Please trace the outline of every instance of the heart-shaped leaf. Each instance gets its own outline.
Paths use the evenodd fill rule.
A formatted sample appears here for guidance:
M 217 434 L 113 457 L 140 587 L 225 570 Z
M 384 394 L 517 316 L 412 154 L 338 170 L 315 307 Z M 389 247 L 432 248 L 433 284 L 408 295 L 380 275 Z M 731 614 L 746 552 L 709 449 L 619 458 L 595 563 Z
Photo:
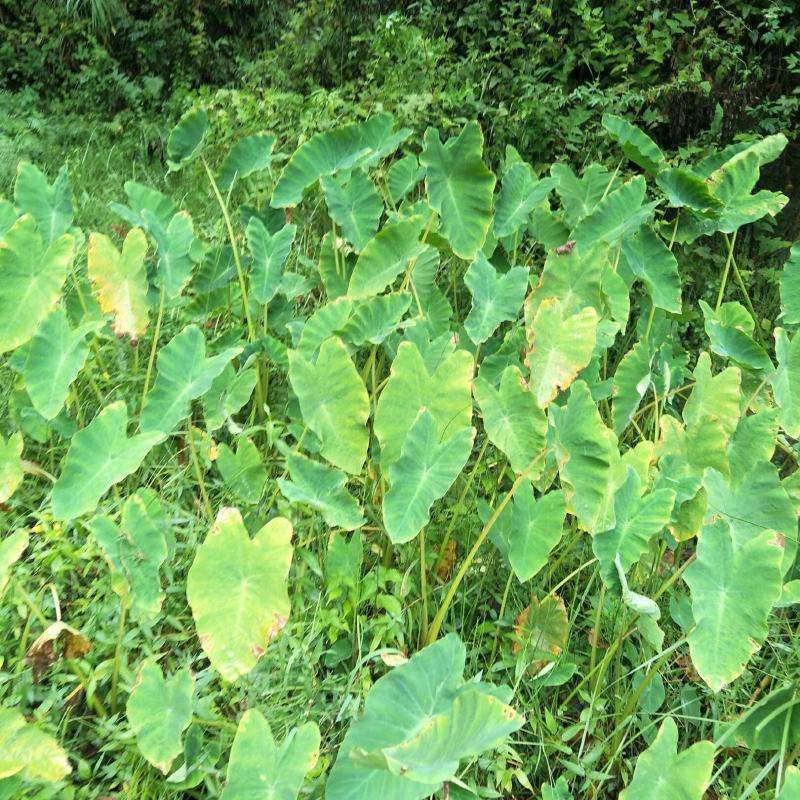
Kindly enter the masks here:
M 202 108 L 193 108 L 183 114 L 176 126 L 172 129 L 167 142 L 167 163 L 171 171 L 178 171 L 196 155 L 199 150 L 208 131 L 209 123 L 207 112 Z
M 389 192 L 392 202 L 398 204 L 405 196 L 424 176 L 424 169 L 420 167 L 418 160 L 415 155 L 407 155 L 392 164 L 388 171 L 387 180 Z
M 98 502 L 109 488 L 137 470 L 146 455 L 164 436 L 159 432 L 147 432 L 128 438 L 126 434 L 128 417 L 126 408 L 122 400 L 108 405 L 83 429 L 77 432 L 72 439 L 61 473 L 52 490 L 52 506 L 54 518 L 58 520 L 70 520 L 94 510 Z
M 323 176 L 320 181 L 331 219 L 341 227 L 345 237 L 353 246 L 356 252 L 361 252 L 367 243 L 375 236 L 383 210 L 383 204 L 375 186 L 364 171 L 356 169 L 344 181 L 338 177 Z
M 23 435 L 19 432 L 15 432 L 7 440 L 0 435 L 0 503 L 5 503 L 13 494 L 23 479 L 24 473 L 22 468 L 21 459 L 23 447 Z
M 776 344 L 775 348 L 778 364 L 778 368 L 771 380 L 776 402 L 780 408 L 779 418 L 780 424 L 789 435 L 795 438 L 800 437 L 800 338 L 797 334 L 790 340 L 785 330 L 781 328 L 775 328 L 775 335 Z
M 192 611 L 200 643 L 214 668 L 228 681 L 234 681 L 252 670 L 271 641 L 281 632 L 287 621 L 290 609 L 286 581 L 292 558 L 292 526 L 284 517 L 273 518 L 250 539 L 239 511 L 233 508 L 223 508 L 202 545 L 198 549 L 187 578 L 187 598 Z
M 27 531 L 20 529 L 0 539 L 0 597 L 7 584 L 11 566 L 17 562 L 27 547 L 29 542 L 29 536 Z
M 247 241 L 253 257 L 250 276 L 250 286 L 253 297 L 262 305 L 270 302 L 278 292 L 284 271 L 284 267 L 295 238 L 296 226 L 288 223 L 276 233 L 270 234 L 263 222 L 254 215 L 249 221 L 246 230 Z
M 622 243 L 622 254 L 628 267 L 646 286 L 654 305 L 667 311 L 680 314 L 681 310 L 681 282 L 676 258 L 658 235 L 648 225 L 641 225 L 634 235 L 625 236 Z
M 241 179 L 268 168 L 273 158 L 272 151 L 275 140 L 274 136 L 264 133 L 259 133 L 240 138 L 231 148 L 220 166 L 216 181 L 219 189 L 223 192 L 228 192 L 234 184 L 236 178 Z
M 622 117 L 611 114 L 604 114 L 602 118 L 602 125 L 619 144 L 625 155 L 632 161 L 651 175 L 658 173 L 665 165 L 665 157 L 656 143 L 645 132 Z
M 32 723 L 28 723 L 18 710 L 10 708 L 0 707 L 0 781 L 19 774 L 23 779 L 52 782 L 59 781 L 72 771 L 66 754 L 53 737 L 45 733 Z
M 68 231 L 72 224 L 73 214 L 71 191 L 66 165 L 61 167 L 55 180 L 51 186 L 41 171 L 35 165 L 21 160 L 17 166 L 14 199 L 19 214 L 29 214 L 35 219 L 42 237 L 43 246 L 47 247 Z
M 179 296 L 190 279 L 193 266 L 191 251 L 195 240 L 192 220 L 187 211 L 177 212 L 165 226 L 150 210 L 144 209 L 141 216 L 144 226 L 156 242 L 158 258 L 157 267 L 158 281 L 167 298 L 174 299 Z
M 245 437 L 239 440 L 235 453 L 224 443 L 220 443 L 216 463 L 223 479 L 228 487 L 239 500 L 246 504 L 255 504 L 259 502 L 267 480 L 267 475 L 258 449 L 250 438 Z
M 557 183 L 554 177 L 537 179 L 529 165 L 523 162 L 518 162 L 511 165 L 503 177 L 496 205 L 493 232 L 499 238 L 515 236 L 527 224 L 528 218 L 534 208 L 544 200 Z

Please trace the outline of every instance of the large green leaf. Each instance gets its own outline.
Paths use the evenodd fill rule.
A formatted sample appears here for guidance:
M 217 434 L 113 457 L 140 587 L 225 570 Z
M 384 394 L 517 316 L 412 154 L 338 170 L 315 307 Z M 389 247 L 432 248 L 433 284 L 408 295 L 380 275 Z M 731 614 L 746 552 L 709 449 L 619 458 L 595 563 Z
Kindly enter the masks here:
M 696 561 L 686 570 L 684 577 L 692 596 L 692 613 L 697 626 L 689 633 L 688 640 L 693 664 L 698 673 L 714 692 L 718 692 L 738 677 L 753 654 L 758 651 L 768 632 L 767 617 L 782 591 L 781 567 L 783 548 L 774 532 L 766 529 L 747 539 L 735 537 L 726 521 L 720 520 L 703 528 L 698 541 Z
M 530 387 L 540 408 L 546 408 L 560 392 L 568 388 L 580 372 L 590 361 L 596 342 L 598 315 L 594 308 L 586 307 L 574 314 L 566 315 L 558 298 L 548 298 L 542 301 L 528 330 L 528 351 L 526 362 L 530 369 Z
M 220 443 L 216 463 L 222 477 L 228 487 L 233 493 L 237 499 L 246 504 L 255 504 L 259 502 L 267 480 L 267 474 L 258 449 L 250 438 L 244 437 L 239 440 L 235 453 L 224 443 Z
M 443 146 L 437 129 L 429 128 L 425 134 L 423 151 L 420 156 L 420 163 L 426 167 L 426 182 L 430 204 L 441 216 L 441 231 L 448 241 L 454 253 L 463 259 L 472 260 L 483 245 L 492 221 L 492 200 L 495 183 L 495 178 L 482 161 L 483 137 L 479 124 L 473 121 L 467 123 L 458 137 L 449 139 Z
M 718 310 L 712 309 L 702 298 L 699 302 L 704 316 L 704 328 L 710 340 L 712 352 L 729 359 L 742 367 L 769 372 L 773 372 L 773 364 L 763 347 L 755 342 L 752 336 L 754 329 L 754 322 L 748 311 L 738 302 L 723 303 Z
M 773 689 L 757 703 L 742 714 L 740 718 L 731 724 L 737 743 L 743 743 L 749 748 L 761 751 L 780 751 L 786 745 L 791 746 L 800 741 L 800 697 L 796 686 L 789 685 L 782 688 Z
M 501 376 L 499 388 L 495 388 L 480 376 L 475 380 L 475 396 L 482 413 L 484 426 L 490 441 L 506 455 L 514 472 L 522 472 L 544 447 L 547 422 L 545 414 L 539 407 L 534 396 L 525 382 L 519 369 L 512 364 L 506 367 Z M 538 473 L 532 473 L 530 478 L 535 479 Z
M 619 144 L 625 155 L 632 161 L 651 175 L 656 175 L 665 165 L 665 157 L 656 143 L 645 132 L 622 117 L 611 114 L 604 114 L 602 118 L 602 125 Z
M 651 371 L 653 358 L 646 341 L 640 341 L 621 358 L 613 379 L 612 400 L 612 409 L 613 427 L 616 434 L 620 436 L 630 422 L 649 388 L 652 381 Z
M 0 318 L 3 322 L 0 328 L 0 354 L 16 348 L 28 341 L 33 335 L 41 321 L 57 303 L 61 295 L 61 290 L 74 256 L 75 240 L 71 235 L 65 233 L 45 248 L 37 223 L 31 215 L 24 215 L 17 220 L 0 241 Z
M 496 204 L 493 232 L 499 238 L 517 235 L 526 224 L 533 209 L 544 200 L 557 183 L 556 179 L 552 177 L 538 180 L 529 165 L 523 162 L 513 163 L 503 177 Z
M 634 235 L 625 236 L 622 243 L 622 255 L 631 271 L 644 282 L 653 303 L 657 307 L 677 314 L 681 313 L 681 282 L 676 258 L 658 235 L 648 225 L 641 225 Z
M 783 267 L 780 278 L 781 320 L 784 324 L 793 325 L 800 324 L 800 243 L 792 246 L 789 257 Z
M 228 364 L 212 383 L 210 389 L 202 396 L 203 413 L 207 428 L 211 431 L 218 429 L 228 420 L 245 406 L 249 400 L 257 382 L 257 371 L 253 368 L 247 368 L 237 373 L 232 365 Z
M 144 432 L 159 431 L 165 434 L 171 433 L 178 424 L 189 415 L 191 401 L 207 392 L 215 379 L 232 359 L 241 352 L 242 347 L 231 347 L 212 357 L 206 357 L 206 343 L 201 330 L 194 324 L 185 328 L 159 351 L 157 359 L 157 377 L 153 386 L 146 396 L 140 422 L 140 429 Z
M 161 228 L 166 228 L 179 209 L 173 200 L 159 191 L 153 188 L 135 181 L 125 181 L 124 188 L 128 201 L 128 206 L 116 203 L 110 203 L 109 207 L 123 218 L 133 227 L 141 227 L 148 229 L 148 223 L 145 219 L 146 215 L 150 221 L 155 221 Z
M 330 176 L 323 176 L 320 181 L 326 201 L 331 219 L 341 227 L 345 237 L 353 246 L 356 252 L 361 252 L 367 243 L 375 236 L 383 210 L 383 203 L 374 185 L 365 172 L 357 169 L 345 180 Z
M 344 329 L 353 312 L 354 301 L 349 297 L 343 296 L 316 309 L 304 324 L 296 350 L 305 358 L 313 362 L 317 359 L 321 345 L 330 337 L 336 335 Z
M 466 649 L 454 634 L 450 635 L 418 652 L 406 663 L 395 668 L 377 682 L 369 693 L 363 715 L 352 723 L 341 747 L 326 787 L 327 800 L 372 800 L 377 797 L 398 800 L 423 800 L 441 787 L 442 782 L 454 778 L 462 759 L 476 756 L 497 745 L 524 723 L 524 719 L 506 704 L 510 700 L 511 690 L 479 682 L 463 682 Z
M 780 424 L 789 435 L 795 438 L 800 437 L 800 337 L 796 333 L 791 340 L 783 328 L 775 328 L 775 350 L 778 363 L 778 368 L 771 380 L 776 402 L 780 410 L 779 417 Z
M 471 452 L 475 429 L 461 429 L 445 440 L 441 441 L 436 420 L 429 411 L 423 410 L 409 430 L 402 447 L 400 457 L 388 466 L 390 487 L 383 499 L 383 517 L 387 533 L 394 544 L 412 540 L 430 520 L 430 509 L 434 502 L 445 495 L 463 468 Z
M 45 420 L 51 420 L 61 411 L 67 398 L 70 386 L 81 370 L 89 352 L 89 346 L 85 340 L 86 335 L 100 328 L 102 323 L 95 320 L 87 322 L 74 329 L 70 327 L 65 310 L 59 305 L 42 321 L 32 339 L 14 353 L 10 362 L 12 367 L 22 374 L 33 407 Z
M 101 312 L 114 314 L 113 327 L 114 333 L 119 336 L 127 335 L 134 342 L 147 331 L 149 308 L 147 296 L 148 286 L 145 262 L 148 247 L 145 233 L 139 228 L 133 228 L 125 237 L 121 254 L 106 235 L 95 233 L 90 234 L 87 260 L 89 277 L 95 285 Z
M 548 298 L 558 299 L 566 316 L 573 314 L 589 306 L 602 315 L 604 307 L 602 282 L 605 274 L 609 273 L 609 244 L 599 243 L 585 252 L 574 247 L 569 253 L 552 252 L 548 254 L 543 271 L 535 290 L 525 302 L 526 323 L 530 323 L 544 300 Z
M 0 596 L 1 596 L 8 582 L 10 569 L 13 564 L 17 562 L 29 544 L 29 536 L 27 531 L 20 529 L 0 539 Z
M 287 458 L 286 465 L 291 481 L 278 477 L 277 482 L 282 493 L 290 502 L 304 504 L 320 512 L 329 527 L 340 527 L 346 530 L 353 530 L 364 524 L 364 517 L 357 500 L 345 490 L 346 474 L 309 459 L 299 453 L 292 453 Z
M 139 489 L 125 500 L 122 511 L 121 529 L 108 516 L 97 516 L 87 524 L 106 556 L 112 571 L 112 587 L 130 609 L 133 618 L 145 622 L 153 620 L 160 610 L 165 595 L 162 589 L 159 571 L 169 555 L 167 535 L 169 523 L 155 493 L 148 489 Z
M 146 208 L 142 213 L 142 219 L 147 230 L 156 241 L 158 258 L 157 267 L 158 281 L 167 298 L 173 299 L 179 296 L 190 279 L 193 266 L 191 251 L 195 240 L 192 220 L 187 211 L 181 211 L 175 214 L 165 226 Z
M 273 518 L 250 539 L 239 511 L 233 508 L 223 508 L 202 545 L 198 549 L 187 578 L 186 591 L 200 642 L 213 667 L 228 681 L 234 681 L 251 670 L 264 653 L 267 646 L 282 630 L 286 624 L 290 609 L 286 581 L 292 558 L 292 526 L 284 517 Z
M 268 722 L 258 710 L 252 709 L 245 712 L 239 723 L 232 747 L 227 769 L 227 780 L 220 798 L 224 800 L 296 800 L 306 775 L 317 763 L 320 746 L 320 734 L 316 723 L 308 722 L 292 730 L 280 746 L 276 743 Z
M 0 781 L 15 775 L 19 775 L 27 780 L 54 782 L 62 779 L 72 771 L 66 754 L 53 737 L 40 730 L 36 725 L 26 722 L 25 718 L 17 709 L 0 707 Z
M 732 435 L 737 426 L 740 415 L 741 373 L 738 368 L 728 367 L 716 375 L 711 374 L 711 359 L 708 353 L 702 352 L 699 357 L 693 374 L 695 385 L 683 409 L 683 418 L 688 430 L 697 427 L 705 420 L 712 419 L 719 421 L 728 438 Z
M 171 171 L 178 171 L 196 155 L 199 150 L 208 131 L 209 123 L 207 112 L 202 108 L 193 108 L 183 114 L 179 121 L 170 133 L 167 143 L 167 163 Z
M 424 169 L 420 167 L 417 157 L 413 155 L 407 155 L 392 164 L 388 171 L 387 182 L 390 196 L 393 203 L 398 204 L 405 196 L 422 178 L 424 174 Z
M 144 458 L 154 445 L 163 439 L 163 434 L 156 432 L 141 433 L 130 438 L 126 435 L 128 417 L 126 407 L 122 401 L 118 401 L 103 408 L 87 427 L 77 432 L 71 440 L 62 471 L 52 490 L 52 506 L 54 519 L 69 520 L 94 510 L 99 500 L 109 488 L 137 470 Z
M 249 221 L 246 230 L 247 241 L 253 257 L 250 276 L 250 287 L 253 297 L 261 304 L 269 303 L 277 293 L 283 276 L 284 267 L 296 235 L 296 226 L 288 223 L 276 233 L 270 234 L 263 222 L 254 215 Z
M 521 267 L 513 267 L 504 274 L 499 274 L 493 266 L 480 251 L 464 275 L 464 282 L 472 296 L 472 307 L 464 323 L 465 330 L 475 344 L 480 344 L 488 339 L 502 322 L 515 320 L 519 316 L 528 286 L 528 269 Z
M 272 151 L 275 140 L 274 136 L 264 133 L 258 133 L 240 138 L 230 149 L 220 166 L 216 181 L 220 190 L 227 193 L 233 185 L 236 178 L 245 178 L 256 172 L 266 169 L 272 161 Z
M 794 766 L 790 766 L 786 768 L 785 779 L 779 795 L 779 800 L 800 800 L 800 768 Z
M 628 465 L 626 481 L 617 489 L 614 497 L 615 515 L 615 524 L 613 528 L 596 534 L 592 540 L 592 548 L 600 564 L 600 572 L 606 584 L 615 588 L 619 586 L 615 564 L 615 558 L 618 554 L 622 568 L 625 572 L 646 553 L 650 542 L 669 523 L 676 493 L 670 489 L 660 488 L 641 496 L 642 489 L 640 477 L 632 467 Z
M 577 381 L 571 388 L 567 404 L 561 408 L 550 406 L 549 418 L 555 430 L 555 453 L 562 485 L 564 489 L 569 511 L 575 515 L 582 528 L 594 534 L 613 528 L 615 523 L 614 495 L 626 477 L 619 454 L 617 437 L 602 421 L 585 381 Z
M 572 235 L 579 248 L 586 250 L 598 241 L 614 243 L 623 236 L 637 230 L 651 215 L 657 203 L 643 204 L 646 190 L 646 182 L 643 176 L 637 176 L 611 192 L 601 199 L 591 213 L 579 222 Z
M 372 297 L 354 302 L 352 315 L 338 331 L 344 341 L 357 347 L 366 344 L 380 344 L 389 337 L 394 330 L 409 323 L 400 321 L 411 305 L 411 295 L 406 292 L 395 292 Z
M 44 246 L 48 246 L 69 230 L 72 223 L 73 213 L 70 185 L 66 167 L 62 166 L 53 184 L 49 184 L 42 172 L 35 165 L 21 160 L 17 167 L 17 174 L 15 186 L 15 203 L 19 214 L 29 214 L 36 220 Z
M 21 462 L 21 457 L 24 443 L 22 433 L 18 431 L 10 436 L 8 441 L 0 434 L 0 503 L 4 503 L 13 495 L 23 478 L 24 474 Z
M 398 458 L 409 431 L 422 410 L 426 409 L 436 422 L 438 439 L 442 441 L 460 431 L 470 428 L 472 413 L 471 387 L 474 367 L 472 356 L 464 350 L 458 350 L 442 358 L 434 370 L 429 370 L 417 346 L 411 342 L 403 342 L 399 347 L 391 369 L 391 374 L 379 398 L 374 423 L 374 429 L 381 446 L 381 463 L 383 470 Z
M 678 753 L 678 731 L 676 723 L 671 717 L 667 717 L 662 724 L 654 741 L 637 759 L 633 779 L 630 784 L 620 795 L 620 800 L 702 800 L 711 781 L 715 748 L 710 741 L 700 741 Z
M 667 196 L 671 206 L 679 208 L 685 207 L 702 212 L 718 209 L 724 204 L 712 194 L 706 181 L 689 170 L 682 168 L 670 168 L 662 171 L 656 177 L 657 184 Z
M 315 183 L 321 177 L 359 165 L 366 166 L 372 165 L 395 150 L 398 146 L 411 132 L 407 129 L 393 130 L 393 118 L 388 114 L 378 114 L 363 122 L 351 124 L 329 131 L 316 134 L 299 146 L 285 166 L 275 187 L 271 201 L 273 207 L 295 207 L 302 199 L 304 191 Z
M 378 294 L 391 284 L 420 252 L 419 236 L 424 225 L 424 218 L 415 216 L 393 223 L 387 224 L 375 237 L 365 244 L 356 263 L 349 281 L 348 294 L 354 298 L 364 298 Z
M 352 474 L 360 472 L 365 460 L 369 439 L 367 424 L 370 408 L 367 390 L 341 339 L 332 336 L 322 343 L 316 363 L 312 363 L 297 351 L 289 351 L 289 380 L 298 399 L 304 422 L 321 440 L 321 454 L 334 465 Z
M 568 165 L 557 163 L 552 165 L 550 170 L 551 174 L 557 181 L 556 189 L 565 212 L 565 222 L 571 227 L 594 210 L 601 199 L 613 187 L 614 177 L 604 166 L 596 163 L 590 163 L 583 171 L 580 180 Z
M 195 680 L 187 667 L 165 678 L 159 665 L 155 659 L 150 658 L 144 661 L 138 673 L 127 702 L 126 714 L 141 753 L 152 765 L 166 774 L 175 758 L 182 752 L 182 732 L 189 726 L 192 716 L 192 697 L 194 692 Z

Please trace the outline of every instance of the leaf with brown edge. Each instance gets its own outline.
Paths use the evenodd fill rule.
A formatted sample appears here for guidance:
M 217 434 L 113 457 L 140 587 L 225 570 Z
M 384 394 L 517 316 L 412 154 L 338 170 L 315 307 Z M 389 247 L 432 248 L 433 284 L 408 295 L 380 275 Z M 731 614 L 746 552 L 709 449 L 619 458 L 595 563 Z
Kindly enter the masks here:
M 532 601 L 517 617 L 514 627 L 514 640 L 512 644 L 512 653 L 521 654 L 530 661 L 529 669 L 536 674 L 558 657 L 566 646 L 569 634 L 569 625 L 567 612 L 564 601 L 556 595 L 546 595 L 541 601 L 535 596 Z
M 52 624 L 31 644 L 26 653 L 25 660 L 33 673 L 34 683 L 38 683 L 43 673 L 56 661 L 60 658 L 70 660 L 83 657 L 92 649 L 91 641 L 79 630 L 61 621 L 57 621 Z

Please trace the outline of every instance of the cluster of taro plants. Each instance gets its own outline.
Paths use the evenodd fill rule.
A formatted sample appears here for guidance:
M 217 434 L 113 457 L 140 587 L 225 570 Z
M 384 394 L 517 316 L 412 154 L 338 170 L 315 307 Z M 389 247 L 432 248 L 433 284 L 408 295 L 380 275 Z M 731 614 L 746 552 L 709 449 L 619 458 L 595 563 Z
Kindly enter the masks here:
M 0 461 L 0 601 L 21 645 L 1 654 L 0 797 L 90 785 L 93 755 L 73 753 L 59 737 L 58 715 L 93 716 L 130 732 L 129 744 L 162 775 L 163 795 L 292 800 L 301 793 L 337 800 L 412 800 L 435 796 L 475 796 L 474 766 L 495 751 L 522 753 L 533 724 L 516 696 L 530 683 L 580 706 L 579 753 L 593 758 L 553 776 L 515 774 L 514 796 L 700 799 L 723 768 L 725 747 L 773 753 L 753 787 L 779 798 L 799 798 L 797 688 L 773 686 L 712 740 L 693 737 L 680 716 L 662 712 L 643 726 L 642 702 L 676 658 L 708 704 L 734 683 L 800 598 L 797 561 L 800 382 L 800 249 L 794 248 L 779 277 L 780 315 L 775 325 L 757 315 L 736 257 L 737 230 L 783 209 L 785 196 L 756 188 L 762 166 L 782 153 L 784 136 L 736 143 L 693 164 L 674 164 L 644 132 L 617 116 L 602 121 L 624 155 L 618 167 L 554 165 L 541 177 L 510 146 L 496 176 L 484 163 L 482 130 L 472 121 L 447 140 L 430 128 L 420 143 L 385 114 L 312 136 L 287 158 L 273 151 L 274 137 L 262 132 L 238 140 L 221 159 L 204 109 L 186 113 L 169 138 L 170 172 L 195 171 L 220 223 L 205 227 L 166 194 L 135 181 L 126 182 L 114 231 L 85 233 L 73 225 L 72 192 L 65 169 L 51 184 L 33 164 L 20 163 L 13 199 L 0 201 L 0 348 L 4 391 Z M 362 666 L 383 647 L 357 700 L 322 737 L 313 713 L 274 739 L 269 701 L 250 689 L 233 709 L 224 701 L 235 684 L 247 687 L 302 605 L 296 575 L 302 565 L 342 575 L 340 592 L 382 586 L 381 570 L 410 592 L 400 625 L 363 639 Z M 109 584 L 120 604 L 105 611 L 109 645 L 95 643 L 62 611 L 49 575 L 20 571 L 34 550 L 41 565 L 63 539 L 92 543 L 82 581 Z M 467 593 L 480 591 L 488 569 L 507 577 L 489 658 L 468 653 Z M 724 267 L 707 297 L 693 284 L 693 319 L 675 250 L 724 247 Z M 566 596 L 578 582 L 595 595 L 590 657 L 570 661 L 572 630 Z M 37 709 L 13 684 L 27 674 L 74 688 L 63 708 Z M 637 681 L 601 729 L 590 728 L 591 707 L 607 704 L 624 668 Z M 510 633 L 499 633 L 512 583 L 532 597 Z M 169 605 L 190 608 L 193 628 L 176 638 Z M 374 590 L 366 602 L 385 609 L 397 598 Z M 186 517 L 204 521 L 202 536 L 187 535 Z M 601 625 L 609 607 L 615 618 L 602 643 Z

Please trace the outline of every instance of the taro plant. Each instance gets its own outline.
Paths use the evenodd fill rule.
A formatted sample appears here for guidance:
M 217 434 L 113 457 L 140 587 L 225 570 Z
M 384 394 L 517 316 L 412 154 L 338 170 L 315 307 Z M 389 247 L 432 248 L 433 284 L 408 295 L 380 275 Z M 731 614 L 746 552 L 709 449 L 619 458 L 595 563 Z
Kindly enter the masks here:
M 274 152 L 275 137 L 257 132 L 224 148 L 205 109 L 188 111 L 169 137 L 167 183 L 182 171 L 199 187 L 192 214 L 159 189 L 130 180 L 114 209 L 123 224 L 108 233 L 76 228 L 66 171 L 51 184 L 33 164 L 20 164 L 13 200 L 0 202 L 0 345 L 5 391 L 0 461 L 2 626 L 25 632 L 3 656 L 0 795 L 9 797 L 45 781 L 73 797 L 145 780 L 139 796 L 218 796 L 224 798 L 413 798 L 531 793 L 546 797 L 700 798 L 715 780 L 720 791 L 793 797 L 800 740 L 792 684 L 771 686 L 769 654 L 780 652 L 795 682 L 800 658 L 784 635 L 799 597 L 797 538 L 800 413 L 800 253 L 793 247 L 774 296 L 758 309 L 735 246 L 740 229 L 773 218 L 788 200 L 757 186 L 761 168 L 786 147 L 782 135 L 734 144 L 693 164 L 676 163 L 632 123 L 607 115 L 602 124 L 623 154 L 617 167 L 554 165 L 542 176 L 510 146 L 496 176 L 484 162 L 482 129 L 472 121 L 449 137 L 432 128 L 419 140 L 384 113 L 312 136 L 289 154 Z M 126 768 L 106 769 L 94 748 L 57 721 L 74 713 L 94 731 L 120 731 L 107 747 Z M 693 248 L 721 248 L 722 270 L 705 284 L 691 272 Z M 760 701 L 721 720 L 714 714 L 757 678 Z M 45 573 L 67 558 L 81 567 L 61 582 Z M 59 625 L 45 643 L 26 648 L 30 632 Z M 724 750 L 748 748 L 741 770 Z M 81 592 L 100 599 L 103 614 L 80 602 Z

